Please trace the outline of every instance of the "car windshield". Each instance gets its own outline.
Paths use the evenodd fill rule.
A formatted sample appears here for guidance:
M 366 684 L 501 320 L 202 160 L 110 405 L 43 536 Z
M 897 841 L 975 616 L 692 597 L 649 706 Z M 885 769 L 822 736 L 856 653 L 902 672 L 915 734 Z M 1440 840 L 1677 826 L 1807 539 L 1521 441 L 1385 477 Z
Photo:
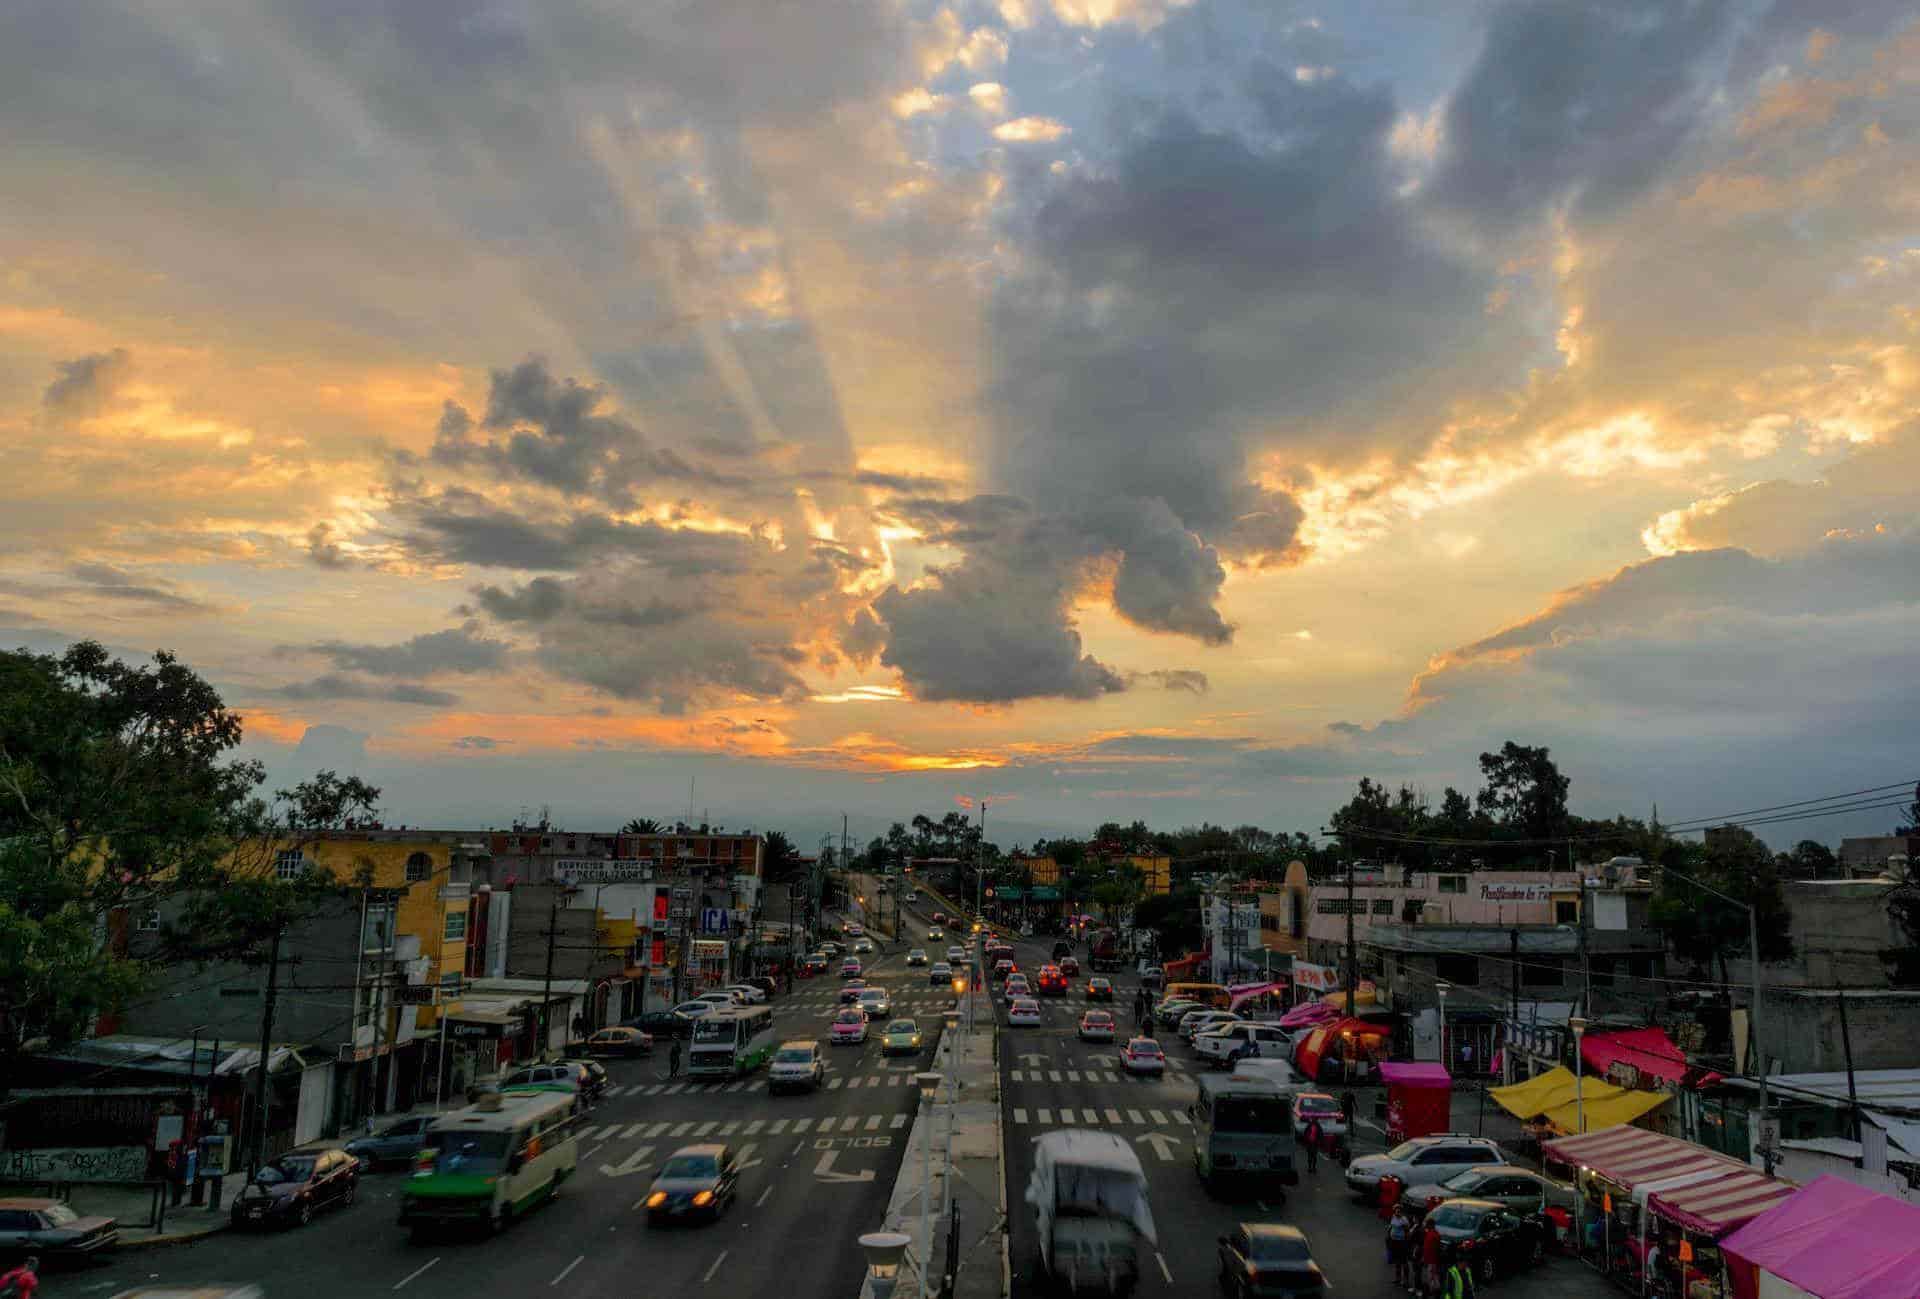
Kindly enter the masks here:
M 1103 1012 L 1088 1012 L 1084 1018 L 1086 1023 L 1093 1025 L 1109 1026 L 1114 1022 L 1111 1013 Z
M 1304 1262 L 1310 1259 L 1310 1250 L 1304 1238 L 1284 1235 L 1270 1236 L 1255 1236 L 1251 1242 L 1251 1256 L 1256 1263 Z
M 1152 1056 L 1163 1056 L 1163 1050 L 1156 1042 L 1149 1040 L 1138 1040 L 1130 1044 L 1130 1049 L 1136 1054 Z
M 884 989 L 870 988 L 862 991 L 859 998 L 863 1002 L 878 1002 L 885 999 L 886 993 Z
M 1215 1131 L 1281 1135 L 1291 1132 L 1291 1118 L 1284 1101 L 1277 1097 L 1226 1095 L 1215 1100 L 1213 1124 Z
M 717 1169 L 714 1157 L 705 1155 L 677 1155 L 670 1158 L 663 1167 L 661 1177 L 667 1179 L 711 1178 L 716 1174 Z
M 695 1001 L 675 1007 L 677 1013 L 690 1016 L 700 1016 L 711 1012 L 713 1007 L 711 1002 Z
M 511 1147 L 511 1134 L 503 1131 L 431 1131 L 424 1137 L 424 1148 L 432 1154 L 432 1171 L 442 1173 L 490 1174 L 499 1172 L 503 1168 Z
M 1410 1159 L 1420 1150 L 1420 1146 L 1414 1142 L 1408 1141 L 1394 1147 L 1386 1152 L 1385 1158 L 1395 1161 L 1405 1161 Z
M 776 1055 L 776 1062 L 805 1064 L 810 1062 L 814 1056 L 809 1048 L 783 1048 Z
M 1464 1194 L 1479 1186 L 1486 1176 L 1478 1171 L 1468 1170 L 1455 1175 L 1439 1184 L 1445 1189 Z
M 1329 1096 L 1306 1095 L 1299 1098 L 1299 1107 L 1302 1112 L 1308 1114 L 1330 1114 L 1339 1112 L 1339 1103 Z
M 864 1013 L 856 1009 L 841 1010 L 836 1021 L 841 1024 L 851 1024 L 856 1025 L 866 1023 Z
M 1476 1230 L 1487 1209 L 1450 1203 L 1442 1205 L 1430 1216 L 1434 1226 L 1443 1231 L 1454 1231 L 1469 1232 Z
M 62 1203 L 54 1203 L 47 1206 L 40 1211 L 51 1227 L 60 1227 L 69 1225 L 80 1220 L 80 1215 L 67 1205 Z
M 311 1176 L 316 1162 L 310 1158 L 284 1158 L 261 1167 L 254 1179 L 262 1185 L 271 1185 L 287 1182 L 303 1182 Z

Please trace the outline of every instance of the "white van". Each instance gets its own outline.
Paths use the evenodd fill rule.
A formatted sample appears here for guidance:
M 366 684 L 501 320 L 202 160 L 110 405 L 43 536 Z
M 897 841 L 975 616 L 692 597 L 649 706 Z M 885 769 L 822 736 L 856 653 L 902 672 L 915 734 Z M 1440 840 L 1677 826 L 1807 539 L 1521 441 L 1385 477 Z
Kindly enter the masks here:
M 436 1119 L 425 1135 L 412 1174 L 401 1189 L 400 1225 L 409 1228 L 416 1243 L 433 1227 L 467 1225 L 497 1233 L 515 1219 L 557 1195 L 560 1185 L 573 1175 L 578 1162 L 573 1097 L 561 1093 L 532 1091 L 515 1094 L 492 1094 L 475 1105 Z
M 1124 1296 L 1138 1285 L 1141 1261 L 1140 1241 L 1156 1246 L 1157 1233 L 1148 1199 L 1148 1183 L 1136 1152 L 1126 1140 L 1107 1132 L 1066 1130 L 1050 1132 L 1034 1141 L 1034 1161 L 1025 1199 L 1034 1212 L 1042 1275 L 1077 1295 L 1091 1291 Z
M 1290 1096 L 1294 1093 L 1307 1088 L 1309 1084 L 1290 1063 L 1282 1059 L 1264 1058 L 1243 1058 L 1234 1063 L 1230 1077 L 1258 1079 L 1272 1083 Z

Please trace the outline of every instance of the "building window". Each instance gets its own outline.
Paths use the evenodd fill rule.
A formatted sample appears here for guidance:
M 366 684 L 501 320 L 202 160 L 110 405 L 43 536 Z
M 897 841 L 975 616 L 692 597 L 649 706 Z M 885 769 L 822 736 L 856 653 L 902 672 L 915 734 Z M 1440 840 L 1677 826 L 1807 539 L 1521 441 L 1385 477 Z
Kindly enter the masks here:
M 1374 916 L 1392 916 L 1394 908 L 1394 900 L 1390 897 L 1373 898 L 1371 909 Z
M 1520 979 L 1522 986 L 1541 987 L 1559 987 L 1563 984 L 1562 962 L 1559 958 L 1545 957 L 1526 957 L 1521 962 Z
M 289 881 L 298 879 L 305 871 L 304 853 L 299 848 L 279 851 L 275 858 L 275 873 L 278 880 Z
M 463 989 L 464 974 L 456 969 L 441 973 L 439 982 L 444 995 L 449 994 L 458 996 Z
M 467 914 L 465 910 L 450 910 L 445 913 L 443 937 L 446 941 L 464 940 L 467 932 Z
M 1635 956 L 1628 959 L 1628 972 L 1631 977 L 1644 979 L 1652 977 L 1654 962 L 1651 956 Z
M 1435 957 L 1435 977 L 1460 987 L 1477 987 L 1479 983 L 1479 958 L 1473 955 L 1440 955 Z
M 1589 965 L 1592 986 L 1599 987 L 1613 987 L 1615 982 L 1615 964 L 1612 958 L 1594 958 Z
M 430 877 L 433 869 L 432 860 L 429 855 L 423 852 L 415 852 L 408 857 L 405 864 L 405 880 L 410 883 L 427 881 Z
M 1438 892 L 1442 894 L 1459 894 L 1463 895 L 1467 892 L 1466 879 L 1465 875 L 1443 875 L 1438 877 Z
M 1570 899 L 1555 900 L 1555 924 L 1572 925 L 1579 923 L 1579 907 L 1577 901 Z
M 157 932 L 161 927 L 161 916 L 158 909 L 147 909 L 138 916 L 136 923 L 137 930 L 143 932 Z
M 369 902 L 364 914 L 362 949 L 368 952 L 379 952 L 389 950 L 393 945 L 393 908 L 390 902 Z
M 1270 913 L 1262 912 L 1260 919 L 1260 926 L 1263 931 L 1277 933 L 1279 928 L 1278 917 Z

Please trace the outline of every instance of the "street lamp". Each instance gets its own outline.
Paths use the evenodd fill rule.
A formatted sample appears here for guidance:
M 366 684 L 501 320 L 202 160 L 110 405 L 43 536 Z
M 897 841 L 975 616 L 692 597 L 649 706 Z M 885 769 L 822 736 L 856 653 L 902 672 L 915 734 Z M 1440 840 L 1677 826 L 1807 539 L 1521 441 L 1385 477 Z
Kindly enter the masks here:
M 1567 1021 L 1575 1039 L 1576 1073 L 1576 1118 L 1577 1132 L 1584 1133 L 1584 1101 L 1583 1088 L 1584 1070 L 1581 1043 L 1589 1022 L 1583 1017 L 1575 1015 Z
M 883 1231 L 865 1234 L 858 1238 L 858 1243 L 866 1256 L 868 1284 L 874 1299 L 889 1299 L 896 1285 L 903 1258 L 911 1242 L 911 1237 L 903 1233 Z
M 1446 1001 L 1451 988 L 1450 982 L 1444 979 L 1436 981 L 1435 988 L 1438 1005 L 1438 1038 L 1440 1059 L 1444 1067 L 1451 1069 L 1451 1059 L 1447 1047 Z
M 921 1262 L 923 1285 L 932 1251 L 931 1230 L 931 1135 L 934 1124 L 932 1110 L 942 1078 L 940 1072 L 922 1071 L 915 1075 L 922 1103 L 922 1113 L 919 1120 L 923 1133 L 922 1149 L 923 1175 L 923 1188 L 921 1204 L 921 1237 L 922 1243 Z

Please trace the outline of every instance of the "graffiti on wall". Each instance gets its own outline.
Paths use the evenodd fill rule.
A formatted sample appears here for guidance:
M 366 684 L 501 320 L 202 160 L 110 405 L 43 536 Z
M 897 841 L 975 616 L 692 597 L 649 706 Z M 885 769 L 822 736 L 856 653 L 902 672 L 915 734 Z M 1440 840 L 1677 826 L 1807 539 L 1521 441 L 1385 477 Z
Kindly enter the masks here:
M 148 1152 L 140 1146 L 119 1147 L 51 1148 L 0 1151 L 0 1178 L 9 1181 L 132 1182 L 147 1180 Z

